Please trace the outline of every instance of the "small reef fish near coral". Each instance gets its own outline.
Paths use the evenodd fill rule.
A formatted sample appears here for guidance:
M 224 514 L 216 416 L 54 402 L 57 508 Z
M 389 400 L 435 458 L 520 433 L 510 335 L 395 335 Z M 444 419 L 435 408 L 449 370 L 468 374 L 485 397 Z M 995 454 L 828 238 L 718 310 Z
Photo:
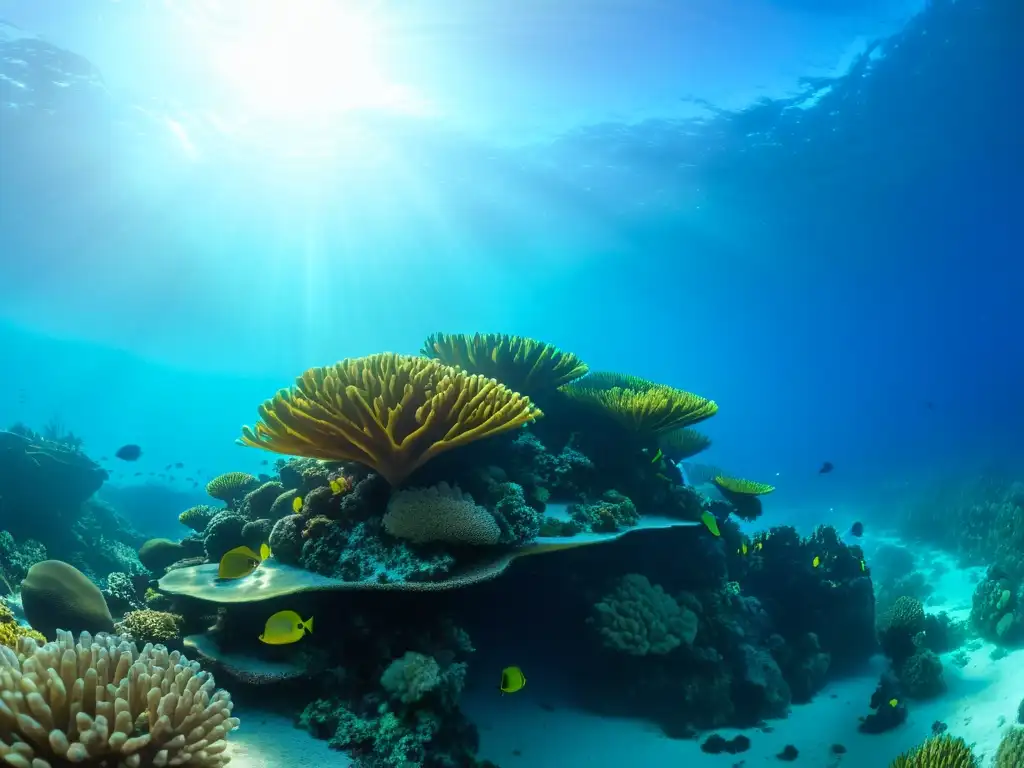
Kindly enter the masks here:
M 525 676 L 520 668 L 516 666 L 510 666 L 502 670 L 500 681 L 500 692 L 509 694 L 517 692 L 525 688 L 526 680 Z
M 270 645 L 284 645 L 298 642 L 308 633 L 313 633 L 313 616 L 304 621 L 297 612 L 290 610 L 282 610 L 272 615 L 266 622 L 264 631 L 259 637 L 260 642 Z
M 250 574 L 265 560 L 272 555 L 269 547 L 265 542 L 261 546 L 259 554 L 244 545 L 233 548 L 224 554 L 219 561 L 218 570 L 218 577 L 222 579 L 230 579 L 241 578 Z

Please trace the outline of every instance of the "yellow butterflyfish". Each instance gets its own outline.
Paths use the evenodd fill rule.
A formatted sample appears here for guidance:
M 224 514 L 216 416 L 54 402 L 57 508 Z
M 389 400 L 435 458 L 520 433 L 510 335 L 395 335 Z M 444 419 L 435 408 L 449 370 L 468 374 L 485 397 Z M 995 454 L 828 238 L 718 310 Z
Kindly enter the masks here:
M 342 485 L 339 481 L 335 479 L 330 479 L 329 483 L 332 494 L 337 495 L 341 493 L 343 489 Z
M 821 560 L 819 556 L 815 556 L 812 561 L 812 566 L 813 568 L 817 568 L 821 565 Z
M 715 516 L 708 511 L 704 511 L 701 516 L 701 520 L 712 534 L 717 537 L 720 536 L 720 531 Z
M 272 553 L 268 543 L 261 544 L 259 556 L 261 561 L 265 560 L 271 557 Z
M 759 542 L 756 542 L 754 547 L 756 551 L 760 551 L 763 547 L 763 542 L 761 541 L 757 541 Z
M 247 546 L 240 546 L 230 550 L 221 557 L 218 567 L 218 577 L 224 579 L 234 579 L 246 576 L 253 572 L 263 558 Z
M 292 505 L 293 513 L 298 514 L 302 511 L 303 501 L 300 496 L 296 496 L 293 500 Z
M 897 698 L 893 698 L 891 699 L 890 699 L 888 703 L 889 703 L 890 707 L 894 708 L 898 706 L 899 703 Z
M 866 572 L 866 564 L 865 560 L 861 559 L 860 562 L 860 568 L 862 572 Z
M 514 693 L 522 689 L 526 683 L 526 679 L 521 669 L 516 666 L 511 666 L 504 669 L 501 674 L 500 689 L 503 693 Z
M 652 464 L 654 464 L 661 460 L 663 453 L 660 447 L 658 449 L 651 461 Z
M 283 610 L 274 614 L 266 621 L 264 633 L 259 636 L 259 640 L 265 644 L 276 645 L 290 644 L 301 640 L 307 632 L 312 633 L 313 629 L 313 616 L 304 621 L 297 612 L 290 610 Z

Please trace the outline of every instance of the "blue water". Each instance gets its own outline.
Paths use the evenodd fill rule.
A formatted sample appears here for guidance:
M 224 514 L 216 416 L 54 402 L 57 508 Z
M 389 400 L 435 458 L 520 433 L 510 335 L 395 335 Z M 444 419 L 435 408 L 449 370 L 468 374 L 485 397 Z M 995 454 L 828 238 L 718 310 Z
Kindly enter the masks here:
M 845 526 L 859 509 L 924 488 L 938 477 L 1019 466 L 1024 456 L 1024 377 L 1020 192 L 1024 161 L 1017 80 L 1024 69 L 1024 6 L 1014 0 L 942 0 L 920 4 L 882 0 L 794 0 L 445 3 L 443 9 L 384 2 L 374 12 L 372 37 L 350 43 L 374 60 L 380 82 L 350 108 L 332 92 L 358 82 L 360 60 L 330 58 L 330 37 L 290 47 L 263 46 L 227 75 L 222 55 L 250 29 L 244 4 L 170 3 L 1 1 L 0 72 L 0 424 L 63 422 L 95 457 L 137 442 L 144 457 L 129 467 L 115 464 L 108 495 L 148 534 L 165 533 L 174 511 L 204 500 L 202 483 L 226 469 L 258 472 L 265 456 L 233 442 L 261 402 L 308 367 L 380 351 L 416 353 L 428 333 L 485 331 L 529 335 L 575 352 L 595 370 L 621 370 L 714 397 L 721 411 L 705 428 L 714 441 L 706 460 L 778 485 L 766 509 L 803 526 L 832 519 Z M 264 40 L 288 40 L 288 20 L 261 10 Z M 166 481 L 155 476 L 179 460 L 191 470 Z M 837 467 L 828 477 L 816 473 L 823 460 Z

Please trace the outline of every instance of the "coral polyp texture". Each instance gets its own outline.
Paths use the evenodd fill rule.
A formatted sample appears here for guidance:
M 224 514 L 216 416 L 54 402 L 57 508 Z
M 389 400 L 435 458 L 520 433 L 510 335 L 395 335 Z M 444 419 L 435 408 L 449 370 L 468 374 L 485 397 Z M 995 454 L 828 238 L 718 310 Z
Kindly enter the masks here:
M 666 654 L 683 644 L 691 646 L 697 633 L 698 620 L 694 612 L 682 606 L 658 585 L 652 585 L 646 577 L 640 574 L 628 574 L 620 579 L 612 590 L 594 605 L 590 623 L 597 631 L 606 647 L 632 655 L 639 656 Z
M 970 747 L 962 738 L 955 738 L 947 734 L 929 738 L 920 746 L 898 757 L 890 763 L 890 768 L 976 768 L 979 764 Z
M 629 431 L 644 435 L 656 435 L 698 423 L 714 415 L 718 408 L 716 402 L 685 391 L 662 385 L 652 385 L 643 389 L 615 386 L 608 388 L 592 385 L 590 376 L 560 388 L 569 399 L 585 407 L 603 413 Z
M 156 768 L 162 766 L 181 766 L 185 768 L 212 768 L 229 763 L 226 738 L 239 722 L 231 716 L 232 702 L 226 691 L 216 690 L 213 679 L 196 664 L 160 646 L 147 645 L 143 650 L 117 636 L 83 633 L 77 643 L 69 632 L 58 631 L 56 640 L 39 646 L 34 640 L 23 639 L 16 650 L 0 646 L 0 694 L 4 705 L 0 710 L 0 759 L 13 768 L 62 768 L 71 764 L 94 768 Z
M 774 486 L 767 484 L 749 480 L 719 475 L 714 478 L 714 482 L 724 493 L 746 496 L 756 496 L 768 494 L 775 490 Z
M 335 365 L 307 370 L 290 390 L 282 390 L 259 408 L 261 420 L 254 428 L 244 427 L 240 443 L 284 454 L 339 461 L 354 461 L 373 469 L 394 486 L 400 483 L 413 471 L 442 452 L 520 427 L 543 415 L 530 399 L 491 379 L 447 366 L 433 359 L 384 353 L 361 358 L 345 359 Z
M 391 497 L 383 521 L 384 528 L 392 536 L 419 544 L 443 542 L 442 543 L 484 546 L 497 544 L 501 535 L 501 530 L 493 514 L 485 507 L 476 504 L 471 496 L 462 492 L 457 486 L 452 488 L 446 482 L 436 486 L 424 489 L 413 489 L 398 491 Z
M 551 391 L 584 376 L 590 369 L 576 355 L 562 351 L 552 345 L 529 338 L 502 334 L 447 334 L 437 333 L 428 337 L 424 344 L 421 354 L 438 360 L 444 364 L 495 379 L 515 391 L 532 396 Z
M 669 460 L 676 463 L 694 456 L 710 447 L 711 439 L 702 433 L 696 430 L 684 427 L 666 432 L 658 436 L 658 446 Z
M 206 484 L 206 493 L 213 498 L 230 504 L 240 499 L 260 485 L 258 478 L 245 472 L 228 472 L 215 477 Z

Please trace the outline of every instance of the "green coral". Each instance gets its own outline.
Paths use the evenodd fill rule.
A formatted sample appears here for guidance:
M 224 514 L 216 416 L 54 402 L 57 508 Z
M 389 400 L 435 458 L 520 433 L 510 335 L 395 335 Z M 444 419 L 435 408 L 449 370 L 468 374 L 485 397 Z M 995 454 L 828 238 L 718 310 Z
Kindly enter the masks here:
M 921 601 L 911 597 L 902 596 L 894 604 L 887 619 L 886 624 L 888 629 L 904 632 L 912 636 L 925 629 L 925 611 Z
M 890 768 L 977 768 L 978 764 L 969 745 L 961 738 L 954 738 L 947 734 L 929 738 L 920 746 L 895 758 L 890 764 Z
M 652 585 L 646 577 L 640 574 L 629 574 L 619 579 L 615 587 L 599 602 L 593 606 L 593 613 L 588 621 L 597 631 L 604 645 L 611 649 L 638 656 L 667 654 L 683 644 L 692 645 L 698 629 L 698 619 L 694 612 L 682 606 L 658 585 Z
M 179 518 L 179 522 L 197 532 L 203 532 L 210 521 L 219 510 L 209 505 L 196 505 L 180 513 Z
M 1004 734 L 997 749 L 994 762 L 994 768 L 1019 768 L 1024 765 L 1024 728 L 1013 727 Z
M 212 479 L 206 486 L 206 492 L 212 498 L 232 504 L 246 496 L 250 492 L 259 486 L 259 478 L 244 472 L 226 472 Z
M 570 509 L 570 516 L 573 522 L 583 530 L 601 533 L 613 533 L 636 525 L 640 518 L 636 508 L 631 499 L 616 491 L 612 490 L 604 493 L 600 501 L 589 504 L 575 504 Z
M 899 677 L 907 696 L 919 699 L 932 698 L 944 692 L 946 688 L 942 675 L 942 663 L 938 656 L 930 650 L 923 650 L 914 654 L 902 664 L 899 670 Z
M 181 634 L 181 628 L 184 623 L 184 618 L 176 614 L 148 609 L 129 611 L 121 621 L 115 624 L 115 629 L 118 634 L 127 634 L 140 644 L 151 643 L 157 643 L 166 644 L 179 638 Z

